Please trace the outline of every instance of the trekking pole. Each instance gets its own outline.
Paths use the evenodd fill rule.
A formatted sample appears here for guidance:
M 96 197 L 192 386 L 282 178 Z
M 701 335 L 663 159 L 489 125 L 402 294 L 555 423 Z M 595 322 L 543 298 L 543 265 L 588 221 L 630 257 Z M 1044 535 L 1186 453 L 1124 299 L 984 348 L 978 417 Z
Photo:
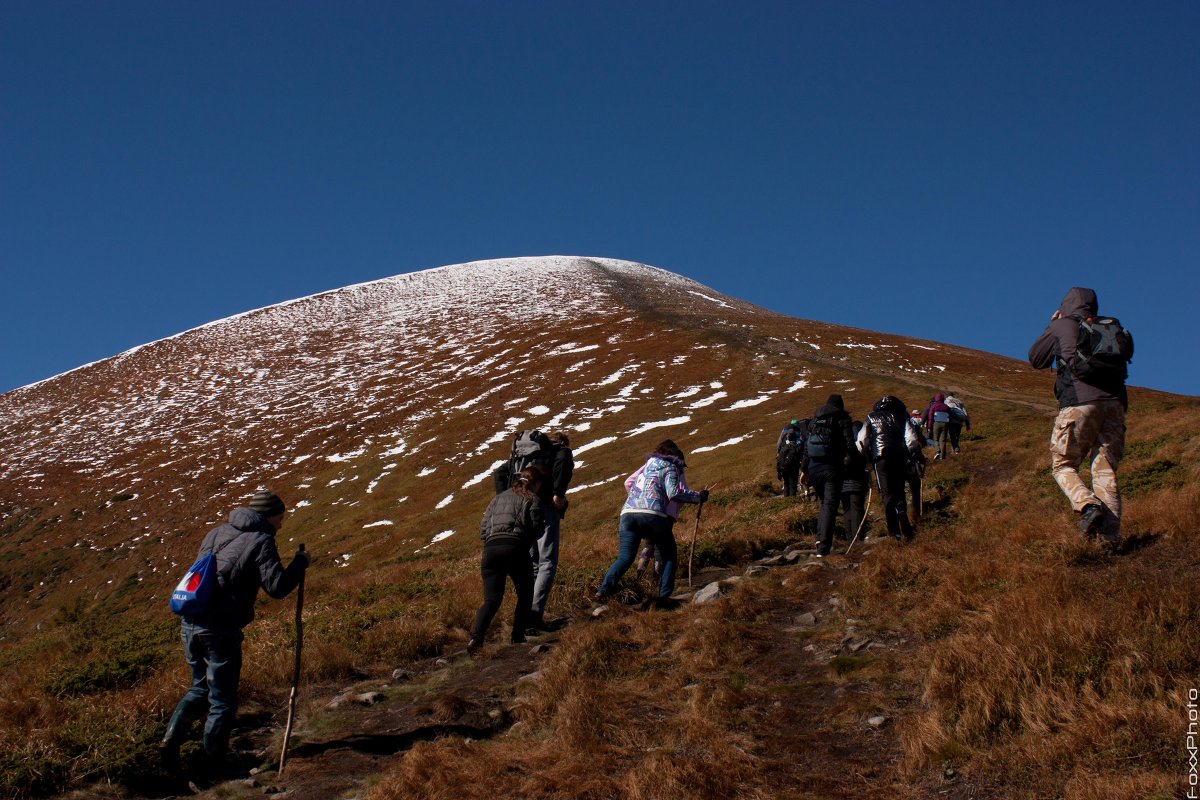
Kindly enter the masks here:
M 293 676 L 289 697 L 288 712 L 281 751 L 278 773 L 278 778 L 283 776 L 286 761 L 289 742 L 292 731 L 299 684 L 301 672 L 301 662 L 303 635 L 302 611 L 303 607 L 304 583 L 304 572 L 302 572 L 298 586 L 295 621 L 296 635 L 295 658 Z M 303 542 L 299 546 L 299 552 L 304 552 L 305 548 Z
M 692 588 L 692 571 L 694 550 L 697 538 L 701 515 L 704 503 L 702 502 L 698 505 L 697 512 L 689 549 L 688 570 L 688 586 Z
M 853 538 L 845 551 L 845 555 L 848 555 L 850 551 L 856 542 L 863 529 L 868 517 L 872 496 L 872 488 L 868 481 L 868 491 L 867 498 L 862 518 Z

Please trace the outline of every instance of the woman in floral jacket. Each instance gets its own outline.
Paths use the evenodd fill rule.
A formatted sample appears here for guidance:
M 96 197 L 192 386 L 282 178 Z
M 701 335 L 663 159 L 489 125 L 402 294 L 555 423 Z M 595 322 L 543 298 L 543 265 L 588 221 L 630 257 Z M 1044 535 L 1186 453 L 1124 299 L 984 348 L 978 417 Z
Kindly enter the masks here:
M 673 532 L 673 526 L 682 503 L 704 503 L 708 497 L 708 489 L 693 491 L 688 488 L 684 475 L 686 465 L 682 451 L 670 440 L 664 440 L 648 458 L 644 465 L 626 479 L 627 498 L 620 516 L 620 546 L 617 558 L 608 571 L 597 593 L 597 600 L 603 602 L 614 593 L 621 578 L 637 557 L 639 544 L 643 540 L 657 547 L 663 560 L 658 600 L 659 607 L 670 607 L 678 560 L 678 551 Z

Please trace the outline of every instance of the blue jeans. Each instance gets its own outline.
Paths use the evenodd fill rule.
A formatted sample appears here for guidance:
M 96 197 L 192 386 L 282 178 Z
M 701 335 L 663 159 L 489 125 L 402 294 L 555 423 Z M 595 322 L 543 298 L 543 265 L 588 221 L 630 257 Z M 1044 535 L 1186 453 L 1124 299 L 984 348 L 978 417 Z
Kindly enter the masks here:
M 534 616 L 539 618 L 543 615 L 550 591 L 556 574 L 559 557 L 560 529 L 560 516 L 558 511 L 551 503 L 542 503 L 542 510 L 544 525 L 543 533 L 530 549 L 530 556 L 533 566 L 534 580 L 531 611 Z
M 672 531 L 675 520 L 650 514 L 621 514 L 619 531 L 620 541 L 618 556 L 607 572 L 597 594 L 604 597 L 615 593 L 618 582 L 636 559 L 641 541 L 645 540 L 658 548 L 663 560 L 659 592 L 659 598 L 668 598 L 673 592 L 678 559 L 677 545 Z
M 182 640 L 186 660 L 192 675 L 192 685 L 180 701 L 168 725 L 168 730 L 180 737 L 190 721 L 208 712 L 203 741 L 205 752 L 212 756 L 224 756 L 236 719 L 238 700 L 238 688 L 242 659 L 241 645 L 244 637 L 240 630 L 209 628 L 185 620 L 182 624 Z

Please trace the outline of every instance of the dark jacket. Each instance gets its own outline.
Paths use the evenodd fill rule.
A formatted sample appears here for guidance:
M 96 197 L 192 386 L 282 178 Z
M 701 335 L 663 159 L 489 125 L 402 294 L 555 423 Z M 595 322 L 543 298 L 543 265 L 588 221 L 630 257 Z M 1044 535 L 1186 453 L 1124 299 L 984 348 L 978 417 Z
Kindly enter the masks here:
M 486 545 L 519 542 L 525 546 L 532 546 L 543 532 L 544 523 L 541 502 L 537 497 L 527 498 L 510 490 L 506 490 L 493 498 L 486 509 L 480 524 L 480 537 Z
M 864 457 L 857 447 L 851 449 L 851 460 L 844 472 L 842 494 L 865 493 L 869 487 L 869 478 Z M 856 439 L 863 426 L 863 422 L 853 422 L 853 429 Z
M 1098 314 L 1098 306 L 1095 291 L 1086 288 L 1074 287 L 1068 291 L 1059 308 L 1060 318 L 1052 321 L 1031 347 L 1028 354 L 1029 363 L 1037 369 L 1051 368 L 1057 361 L 1057 378 L 1055 384 L 1055 392 L 1060 408 L 1082 405 L 1100 401 L 1119 400 L 1126 408 L 1128 404 L 1127 392 L 1123 381 L 1118 385 L 1102 387 L 1093 386 L 1073 376 L 1071 366 L 1079 334 L 1079 320 Z
M 857 446 L 869 463 L 884 461 L 902 465 L 909 461 L 920 457 L 923 441 L 918 427 L 912 420 L 902 402 L 893 396 L 885 396 L 878 401 L 866 418 L 857 440 Z
M 255 603 L 260 586 L 274 599 L 283 599 L 297 586 L 304 573 L 306 561 L 294 560 L 285 570 L 276 546 L 274 529 L 263 515 L 248 508 L 239 508 L 231 512 L 228 522 L 210 531 L 202 542 L 198 555 L 216 550 L 218 585 L 209 613 L 185 618 L 190 622 L 209 628 L 242 629 L 253 620 Z
M 547 482 L 551 487 L 550 497 L 565 497 L 568 488 L 573 475 L 574 464 L 572 450 L 568 446 L 558 445 L 555 449 L 551 470 L 551 480 Z
M 818 408 L 809 422 L 810 432 L 815 424 L 828 424 L 833 433 L 834 440 L 831 444 L 831 451 L 825 458 L 810 457 L 808 445 L 809 436 L 805 436 L 805 444 L 803 466 L 805 473 L 812 474 L 816 471 L 840 471 L 847 463 L 852 452 L 856 449 L 852 418 L 844 409 L 842 397 L 836 394 L 830 396 L 825 404 Z

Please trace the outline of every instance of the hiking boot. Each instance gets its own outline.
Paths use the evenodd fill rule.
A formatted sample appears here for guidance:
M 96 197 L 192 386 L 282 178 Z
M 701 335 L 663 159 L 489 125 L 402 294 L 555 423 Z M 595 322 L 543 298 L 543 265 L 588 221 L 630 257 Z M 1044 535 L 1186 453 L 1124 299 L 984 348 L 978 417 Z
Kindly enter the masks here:
M 510 643 L 515 645 L 520 644 L 526 644 L 527 640 L 524 635 L 519 636 L 514 636 L 510 638 Z
M 671 597 L 659 597 L 654 602 L 654 607 L 659 610 L 667 610 L 665 611 L 676 610 L 681 604 L 681 602 Z
M 482 639 L 472 637 L 468 642 L 466 647 L 467 653 L 472 655 L 478 652 L 482 647 L 484 643 Z
M 1098 504 L 1089 504 L 1081 511 L 1078 526 L 1081 534 L 1089 539 L 1093 538 L 1096 534 L 1103 519 L 1103 507 Z

